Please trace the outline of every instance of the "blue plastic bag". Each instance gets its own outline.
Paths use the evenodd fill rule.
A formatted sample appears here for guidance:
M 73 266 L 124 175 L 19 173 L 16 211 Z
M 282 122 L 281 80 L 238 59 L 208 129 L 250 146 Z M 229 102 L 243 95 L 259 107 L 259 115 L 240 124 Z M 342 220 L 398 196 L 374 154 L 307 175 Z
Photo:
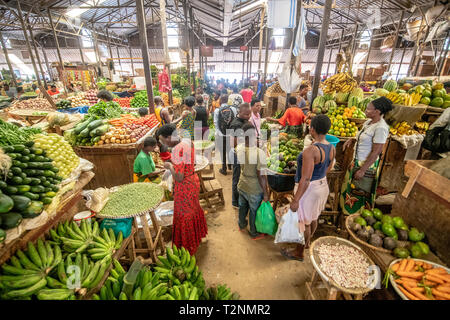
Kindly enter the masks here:
M 272 207 L 268 201 L 266 202 L 262 202 L 256 213 L 255 225 L 258 232 L 273 235 L 277 232 L 277 223 L 276 219 L 275 214 Z
M 100 225 L 101 230 L 105 228 L 109 229 L 113 229 L 114 232 L 116 237 L 118 236 L 119 232 L 122 232 L 123 236 L 124 239 L 128 237 L 131 233 L 132 227 L 133 218 L 125 218 L 123 219 L 103 219 L 103 220 Z

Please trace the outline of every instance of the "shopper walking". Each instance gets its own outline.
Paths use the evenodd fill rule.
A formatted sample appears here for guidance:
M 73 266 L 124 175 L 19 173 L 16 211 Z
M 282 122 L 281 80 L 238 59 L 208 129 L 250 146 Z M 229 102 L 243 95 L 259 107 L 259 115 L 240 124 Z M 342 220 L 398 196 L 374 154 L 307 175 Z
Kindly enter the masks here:
M 368 119 L 363 125 L 357 136 L 346 141 L 343 146 L 343 151 L 349 146 L 353 139 L 356 139 L 356 143 L 354 159 L 347 172 L 342 187 L 340 200 L 340 204 L 344 214 L 352 214 L 357 212 L 364 207 L 368 209 L 372 208 L 374 204 L 378 182 L 380 156 L 389 134 L 389 127 L 385 121 L 383 116 L 392 109 L 392 102 L 385 97 L 381 97 L 368 104 L 365 113 Z
M 244 102 L 243 98 L 241 94 L 239 94 L 237 86 L 233 86 L 233 92 L 229 97 L 228 103 L 229 105 L 238 106 Z
M 244 231 L 249 223 L 250 228 L 249 233 L 253 240 L 257 240 L 263 238 L 264 234 L 258 233 L 255 225 L 256 213 L 263 200 L 268 202 L 269 196 L 266 172 L 267 162 L 266 156 L 262 150 L 257 145 L 257 134 L 255 128 L 251 123 L 247 122 L 242 127 L 245 143 L 239 144 L 236 148 L 237 159 L 240 164 L 240 168 L 241 172 L 239 181 L 237 187 L 238 188 L 239 218 L 238 224 L 240 231 Z M 247 222 L 247 216 L 249 217 Z
M 186 109 L 182 114 L 181 120 L 180 129 L 184 129 L 187 133 L 186 132 L 186 137 L 190 137 L 192 141 L 193 139 L 194 141 L 194 124 L 196 116 L 196 112 L 193 108 L 195 104 L 195 99 L 193 96 L 189 96 L 184 100 L 184 104 Z
M 244 102 L 246 103 L 250 103 L 252 99 L 254 93 L 252 89 L 249 88 L 249 84 L 247 82 L 244 86 L 244 88 L 240 93 L 243 98 Z
M 207 234 L 207 226 L 203 210 L 200 205 L 199 200 L 200 186 L 199 179 L 195 171 L 195 152 L 193 144 L 189 139 L 182 138 L 177 131 L 175 125 L 171 124 L 165 124 L 158 131 L 159 138 L 167 147 L 172 147 L 171 162 L 165 162 L 164 167 L 171 172 L 174 184 L 174 207 L 173 224 L 172 241 L 178 248 L 185 247 L 191 255 L 195 254 L 201 241 Z
M 195 138 L 199 138 L 202 140 L 207 140 L 209 136 L 205 136 L 205 132 L 207 132 L 209 128 L 208 126 L 208 122 L 209 114 L 207 109 L 204 105 L 203 95 L 197 95 L 196 98 L 196 105 L 194 108 L 196 115 L 195 121 L 198 126 L 198 123 L 202 123 L 199 125 L 201 126 L 195 127 Z
M 213 94 L 213 98 L 209 112 L 213 114 L 216 109 L 220 108 L 221 102 L 220 103 L 221 92 L 219 90 L 215 90 Z
M 299 183 L 293 199 L 290 205 L 290 209 L 298 214 L 299 228 L 299 232 L 304 233 L 305 241 L 305 245 L 298 244 L 294 250 L 289 252 L 285 249 L 281 249 L 281 253 L 287 258 L 302 261 L 304 249 L 309 247 L 311 239 L 317 227 L 317 219 L 325 207 L 329 194 L 329 190 L 326 175 L 332 168 L 333 161 L 336 153 L 334 146 L 330 144 L 326 139 L 326 135 L 331 126 L 331 120 L 325 115 L 318 115 L 311 119 L 310 129 L 310 133 L 314 140 L 314 143 L 305 149 L 297 158 L 297 166 L 296 181 Z
M 243 137 L 243 127 L 248 121 L 250 119 L 251 113 L 250 105 L 248 103 L 244 103 L 239 106 L 239 111 L 238 115 L 231 123 L 230 127 L 231 131 L 230 144 L 232 148 L 229 159 L 232 163 L 233 168 L 232 189 L 232 206 L 237 209 L 239 208 L 239 199 L 238 184 L 241 170 L 240 165 L 237 160 L 237 156 L 235 150 L 238 143 L 238 137 Z
M 261 107 L 261 103 L 259 99 L 253 98 L 250 105 L 251 107 L 251 116 L 249 121 L 250 121 L 255 128 L 257 135 L 257 137 L 258 141 L 261 137 L 261 118 L 260 113 Z
M 232 122 L 237 114 L 236 109 L 231 107 L 227 104 L 228 100 L 228 95 L 221 95 L 220 100 L 221 104 L 220 108 L 216 109 L 214 113 L 215 136 L 216 148 L 221 154 L 221 158 L 222 168 L 218 171 L 225 176 L 227 173 L 227 159 L 229 152 L 230 148 L 230 144 L 228 139 L 227 130 L 229 130 Z
M 157 119 L 160 123 L 162 125 L 166 124 L 171 123 L 172 119 L 171 115 L 170 115 L 168 110 L 165 106 L 163 99 L 159 96 L 154 97 L 155 111 L 155 115 Z

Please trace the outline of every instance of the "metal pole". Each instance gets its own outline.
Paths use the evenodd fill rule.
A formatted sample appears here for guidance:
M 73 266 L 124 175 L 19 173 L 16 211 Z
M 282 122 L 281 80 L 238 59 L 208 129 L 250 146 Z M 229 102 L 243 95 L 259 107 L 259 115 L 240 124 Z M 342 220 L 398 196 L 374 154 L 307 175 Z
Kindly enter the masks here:
M 37 61 L 41 75 L 43 79 L 45 89 L 48 89 L 48 85 L 46 80 L 45 78 L 45 74 L 42 66 L 41 61 L 38 50 L 36 44 L 33 34 L 32 29 L 29 23 L 29 20 L 27 20 L 28 29 L 30 34 L 31 40 L 36 56 Z
M 133 57 L 132 52 L 131 45 L 129 45 L 129 52 L 131 64 L 132 74 L 133 78 L 135 76 L 135 72 L 134 68 Z
M 338 51 L 338 55 L 340 52 L 342 47 L 342 43 L 344 36 L 344 29 L 342 29 L 341 38 L 340 36 Z M 334 71 L 335 75 L 337 72 L 337 68 L 338 66 L 336 62 L 335 64 L 335 73 Z
M 51 14 L 49 8 L 47 8 L 47 12 L 52 30 L 56 45 L 56 49 L 60 65 L 61 65 L 62 70 L 65 70 L 64 65 L 61 54 L 60 49 L 58 38 L 54 26 Z M 65 82 L 64 79 L 62 79 L 63 83 Z
M 440 76 L 441 76 L 442 70 L 445 62 L 447 58 L 448 51 L 449 49 L 450 41 L 448 41 L 445 50 L 442 52 L 444 53 L 443 55 L 441 54 L 442 59 L 441 59 L 438 72 L 437 75 Z M 450 32 L 450 31 L 448 31 L 447 34 L 446 38 L 447 40 Z M 444 42 L 445 44 L 445 39 Z
M 112 71 L 110 67 L 111 64 L 111 62 L 114 67 L 114 63 L 110 41 L 108 29 L 106 28 L 107 43 L 110 57 L 110 63 L 108 63 L 108 70 L 109 76 L 112 82 Z
M 245 80 L 248 81 L 249 75 L 250 58 L 250 47 L 248 47 L 247 52 L 247 60 L 246 73 Z
M 191 27 L 189 31 L 191 37 L 190 41 L 190 45 L 192 58 L 192 69 L 193 87 L 195 93 L 196 87 L 196 75 L 194 69 L 195 62 L 194 59 L 195 54 L 194 53 L 194 48 L 195 40 L 193 31 L 194 29 L 193 20 L 192 5 L 189 9 L 190 23 L 190 27 Z
M 146 87 L 148 97 L 149 109 L 150 113 L 155 113 L 154 106 L 153 92 L 152 81 L 151 68 L 150 70 L 151 65 L 150 58 L 148 50 L 148 43 L 146 26 L 145 19 L 145 12 L 143 2 L 143 0 L 136 0 L 136 14 L 139 30 L 141 46 L 144 68 Z
M 188 82 L 191 87 L 191 80 L 190 61 L 190 55 L 189 50 L 190 52 L 190 45 L 188 22 L 188 15 L 187 4 L 187 0 L 184 0 L 183 3 L 183 7 L 185 19 L 185 30 L 186 30 L 185 34 L 187 42 L 186 58 L 187 64 Z
M 42 86 L 39 73 L 36 64 L 33 54 L 31 46 L 27 32 L 27 28 L 26 28 L 24 19 L 23 18 L 23 14 L 21 9 L 20 2 L 18 2 L 18 15 L 22 28 L 26 43 L 28 51 L 30 55 L 30 57 L 37 80 L 39 86 Z
M 419 40 L 420 42 L 419 38 L 420 32 L 421 31 L 424 20 L 424 18 L 422 18 L 421 22 L 417 35 L 417 40 L 414 44 L 413 50 L 410 62 L 408 69 L 408 71 L 407 75 L 411 75 L 412 68 L 414 64 L 415 58 L 416 60 L 416 56 Z
M 356 49 L 357 45 L 357 35 L 359 27 L 359 26 L 356 22 L 355 32 L 353 36 L 352 52 L 351 56 L 351 60 L 349 64 L 350 70 L 349 70 L 353 75 L 353 63 Z M 323 29 L 321 30 L 325 30 L 327 29 Z
M 258 81 L 260 78 L 261 71 L 262 53 L 263 35 L 263 28 L 265 13 L 265 5 L 263 5 L 263 9 L 261 15 L 260 28 L 259 47 L 258 69 Z
M 168 75 L 171 81 L 170 60 L 168 46 L 168 39 L 167 34 L 166 19 L 165 4 L 165 0 L 160 0 L 160 13 L 161 29 L 163 38 L 164 58 L 164 65 L 167 69 Z M 168 93 L 169 103 L 171 106 L 173 103 L 173 98 L 172 91 L 171 89 Z
M 99 76 L 102 77 L 103 75 L 101 60 L 100 54 L 98 46 L 97 36 L 94 25 L 92 27 L 93 31 L 92 31 L 94 46 L 94 50 L 96 55 L 96 59 L 99 72 Z
M 122 75 L 123 71 L 120 57 L 119 47 L 117 45 L 116 48 L 117 56 L 119 63 L 120 71 L 121 71 L 120 75 Z
M 40 48 L 41 48 L 43 55 L 45 63 L 46 64 L 49 75 L 49 77 L 52 81 L 54 79 L 53 74 L 52 69 L 49 63 L 47 55 L 45 49 L 38 43 Z
M 253 47 L 250 42 L 251 47 L 250 45 L 250 57 L 249 70 L 249 74 L 248 79 L 249 77 L 249 83 L 252 76 L 252 71 L 253 55 Z
M 264 94 L 266 89 L 266 80 L 268 64 L 269 38 L 268 34 L 269 34 L 267 26 L 266 25 L 265 32 L 266 42 L 265 55 L 265 59 L 264 72 L 263 79 L 264 83 L 263 85 L 263 89 L 262 93 Z
M 82 39 L 81 34 L 78 38 L 80 55 L 82 64 L 83 66 L 85 65 L 84 54 L 83 56 L 82 45 Z
M 401 16 L 397 26 L 395 37 L 395 41 L 394 39 L 392 50 L 391 53 L 387 70 L 388 73 L 389 71 L 391 66 L 395 51 L 398 40 L 400 28 L 404 15 L 404 11 L 405 13 L 404 9 L 401 14 Z
M 325 4 L 322 24 L 320 36 L 318 54 L 317 61 L 315 69 L 315 74 L 313 83 L 312 94 L 312 102 L 317 95 L 320 81 L 320 78 L 323 61 L 325 46 L 327 38 L 327 33 L 330 21 L 330 16 L 332 4 L 333 0 L 326 0 Z
M 400 71 L 400 70 L 402 66 L 403 61 L 407 46 L 406 47 L 406 43 L 405 45 L 402 53 L 401 59 L 399 65 L 398 71 L 397 72 L 396 79 L 397 81 Z
M 0 32 L 0 40 L 3 50 L 5 57 L 11 76 L 11 80 L 14 87 L 18 86 L 17 85 L 17 83 L 13 68 L 10 60 L 9 59 L 8 51 L 1 31 Z
M 373 35 L 375 32 L 375 28 L 372 32 L 370 41 L 367 55 L 364 66 L 362 76 L 361 81 L 364 81 L 364 79 L 368 63 L 370 54 L 371 52 L 373 39 Z
M 331 60 L 333 49 L 334 48 L 330 48 L 330 50 L 328 62 L 326 74 L 327 76 L 328 77 L 330 65 L 331 64 Z

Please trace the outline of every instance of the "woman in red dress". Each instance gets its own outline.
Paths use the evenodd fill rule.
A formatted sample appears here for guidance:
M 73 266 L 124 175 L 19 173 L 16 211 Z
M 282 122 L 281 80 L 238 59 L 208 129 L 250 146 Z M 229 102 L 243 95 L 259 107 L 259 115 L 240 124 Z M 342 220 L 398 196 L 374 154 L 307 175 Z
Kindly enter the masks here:
M 199 201 L 200 185 L 198 175 L 194 172 L 195 162 L 195 153 L 192 141 L 189 139 L 181 139 L 174 124 L 165 124 L 157 132 L 162 143 L 172 148 L 171 162 L 165 162 L 164 167 L 172 172 L 174 184 L 174 205 L 173 228 L 172 243 L 179 248 L 183 246 L 189 251 L 191 255 L 195 254 L 202 238 L 206 237 L 207 231 L 207 226 L 203 210 L 200 205 Z

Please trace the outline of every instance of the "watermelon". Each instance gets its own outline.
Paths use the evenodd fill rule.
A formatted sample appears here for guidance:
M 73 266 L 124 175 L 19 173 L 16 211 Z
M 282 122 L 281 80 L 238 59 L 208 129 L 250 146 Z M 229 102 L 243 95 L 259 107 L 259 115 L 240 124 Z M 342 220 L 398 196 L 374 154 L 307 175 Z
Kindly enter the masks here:
M 350 96 L 349 100 L 348 98 L 348 103 L 347 105 L 350 109 L 353 106 L 358 106 L 358 105 L 361 101 L 361 99 L 359 97 L 355 96 Z
M 335 99 L 338 105 L 339 104 L 346 104 L 349 96 L 349 93 L 345 93 L 339 92 L 338 94 L 337 92 Z
M 381 88 L 377 88 L 375 91 L 375 94 L 378 96 L 387 96 L 389 93 L 389 91 L 385 89 Z
M 395 91 L 397 87 L 397 82 L 394 80 L 387 80 L 384 85 L 383 88 L 384 89 L 390 92 Z
M 312 106 L 313 108 L 318 107 L 322 108 L 324 105 L 326 101 L 324 97 L 322 96 L 317 96 L 314 100 Z
M 441 107 L 444 103 L 444 102 L 443 98 L 439 97 L 436 97 L 431 101 L 430 106 L 435 107 Z
M 433 93 L 433 97 L 437 98 L 436 97 L 444 98 L 446 95 L 446 91 L 445 89 L 441 89 L 439 90 L 434 90 Z
M 360 98 L 361 99 L 365 98 L 364 97 L 364 94 L 362 89 L 360 88 L 356 88 L 352 91 L 351 96 L 355 96 Z
M 370 98 L 366 98 L 362 100 L 361 100 L 359 104 L 358 103 L 358 108 L 363 111 L 365 111 L 365 110 L 367 106 L 372 100 Z
M 338 107 L 337 106 L 337 105 L 335 101 L 333 100 L 328 100 L 330 101 L 326 101 L 326 103 L 324 105 L 324 111 L 332 110 Z
M 421 104 L 429 105 L 431 101 L 432 100 L 428 97 L 422 97 L 420 101 Z
M 323 96 L 326 101 L 333 100 L 334 98 L 334 94 L 326 94 Z
M 450 94 L 446 94 L 444 98 L 443 96 L 444 100 L 445 101 L 450 101 Z
M 424 90 L 422 93 L 422 97 L 430 97 L 432 96 L 432 92 L 429 90 Z
M 444 101 L 443 106 L 442 104 L 441 108 L 446 109 L 450 107 L 450 100 L 446 100 L 448 101 Z

